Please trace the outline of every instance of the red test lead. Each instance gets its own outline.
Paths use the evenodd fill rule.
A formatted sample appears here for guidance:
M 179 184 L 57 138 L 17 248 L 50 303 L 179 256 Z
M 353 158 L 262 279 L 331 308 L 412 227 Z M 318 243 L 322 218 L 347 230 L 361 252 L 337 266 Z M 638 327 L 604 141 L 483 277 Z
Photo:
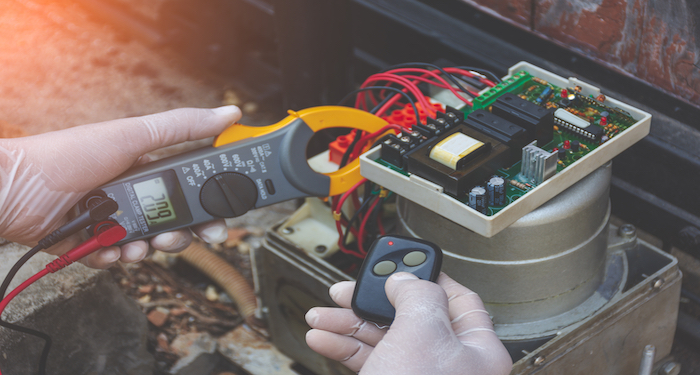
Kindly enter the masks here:
M 53 273 L 98 250 L 104 247 L 113 245 L 125 237 L 127 233 L 125 229 L 120 225 L 116 225 L 105 230 L 74 248 L 47 265 L 46 268 L 49 272 Z
M 49 273 L 53 273 L 102 248 L 113 245 L 125 237 L 127 233 L 125 229 L 118 225 L 107 229 L 72 249 L 54 261 L 48 264 L 45 269 L 39 272 L 24 282 L 5 297 L 0 303 L 0 316 L 7 305 L 13 298 L 30 285 L 36 281 Z

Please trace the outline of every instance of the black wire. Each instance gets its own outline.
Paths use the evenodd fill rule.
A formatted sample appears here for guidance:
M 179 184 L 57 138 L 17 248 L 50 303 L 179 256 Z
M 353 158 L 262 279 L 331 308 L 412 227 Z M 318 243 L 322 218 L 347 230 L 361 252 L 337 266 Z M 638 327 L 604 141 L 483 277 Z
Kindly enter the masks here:
M 502 81 L 497 75 L 490 71 L 484 69 L 466 66 L 458 66 L 454 68 L 456 68 L 464 70 L 469 70 L 484 74 L 486 76 L 492 80 L 498 83 L 502 82 Z
M 414 62 L 405 63 L 394 65 L 388 68 L 382 70 L 381 72 L 383 72 L 394 69 L 408 67 L 429 67 L 433 69 L 439 70 L 442 74 L 456 85 L 461 91 L 465 93 L 469 93 L 469 91 L 460 84 L 457 79 L 454 78 L 451 74 L 446 72 L 443 68 L 439 67 L 436 65 L 428 63 Z
M 45 342 L 39 365 L 39 374 L 41 375 L 45 374 L 46 366 L 49 352 L 51 347 L 52 341 L 51 337 L 45 333 L 9 323 L 0 319 L 0 326 L 13 330 L 21 332 L 35 336 L 44 340 Z M 31 258 L 37 253 L 43 249 L 43 245 L 37 245 L 20 258 L 13 266 L 6 276 L 0 288 L 0 300 L 4 299 L 7 290 L 12 280 L 21 267 Z
M 402 95 L 407 98 L 407 99 L 411 104 L 414 110 L 417 124 L 422 124 L 420 121 L 420 117 L 418 109 L 415 104 L 415 101 L 406 93 L 399 89 L 393 87 L 387 86 L 369 86 L 367 87 L 361 88 L 354 90 L 348 94 L 340 101 L 338 105 L 342 105 L 349 99 L 358 93 L 363 91 L 376 90 L 388 90 L 396 92 Z M 418 98 L 415 99 L 418 100 Z
M 369 112 L 373 114 L 377 114 L 375 113 L 390 100 L 391 100 L 391 96 L 387 96 L 373 108 Z
M 375 200 L 378 196 L 375 195 L 369 199 L 366 199 L 360 207 L 354 214 L 348 223 L 346 230 L 343 237 L 343 244 L 346 244 L 349 236 L 350 230 L 352 226 L 354 221 L 358 220 L 361 213 L 363 211 L 367 208 L 370 203 L 371 202 Z
M 346 164 L 350 154 L 359 140 L 361 139 L 361 133 L 363 132 L 357 131 L 355 137 L 350 146 L 346 150 L 343 156 L 339 165 L 341 169 Z M 369 112 L 373 114 L 377 114 L 375 113 L 390 100 L 391 100 L 391 96 L 386 97 L 373 108 Z
M 339 168 L 340 168 L 344 167 L 347 163 L 350 155 L 352 151 L 356 145 L 362 137 L 362 131 L 358 130 L 356 130 L 354 139 L 351 143 L 347 148 L 341 159 L 339 166 Z
M 13 330 L 21 332 L 35 336 L 44 340 L 45 341 L 41 356 L 40 358 L 38 375 L 45 375 L 48 357 L 52 343 L 52 339 L 49 335 L 45 333 L 9 323 L 2 320 L 0 320 L 0 326 Z
M 0 288 L 0 300 L 4 299 L 5 295 L 10 283 L 16 274 L 23 265 L 32 257 L 37 253 L 42 250 L 43 250 L 43 246 L 37 245 L 28 252 L 17 261 L 10 270 L 6 276 Z
M 369 212 L 368 211 L 366 215 L 370 215 L 370 221 L 374 222 L 377 218 L 381 210 L 382 205 L 383 205 L 386 198 L 378 198 L 382 200 L 376 205 L 372 211 Z

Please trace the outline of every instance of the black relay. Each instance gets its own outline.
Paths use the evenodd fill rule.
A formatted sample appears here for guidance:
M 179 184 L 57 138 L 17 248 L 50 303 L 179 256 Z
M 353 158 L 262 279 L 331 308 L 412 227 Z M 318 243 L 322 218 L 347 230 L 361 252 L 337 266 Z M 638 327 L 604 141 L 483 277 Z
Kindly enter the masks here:
M 511 93 L 505 93 L 498 98 L 492 105 L 491 112 L 495 115 L 522 127 L 527 131 L 529 138 L 537 140 L 537 144 L 541 147 L 552 141 L 553 137 L 554 114 L 554 110 L 542 107 L 521 98 Z

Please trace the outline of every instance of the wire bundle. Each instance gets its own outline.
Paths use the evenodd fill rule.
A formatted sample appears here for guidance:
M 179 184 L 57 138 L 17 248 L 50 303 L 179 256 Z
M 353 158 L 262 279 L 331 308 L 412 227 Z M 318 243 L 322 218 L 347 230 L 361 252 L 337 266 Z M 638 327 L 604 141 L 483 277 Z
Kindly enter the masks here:
M 339 104 L 343 104 L 355 96 L 354 106 L 381 117 L 395 108 L 412 108 L 415 114 L 416 124 L 421 124 L 421 117 L 436 118 L 436 111 L 419 86 L 432 85 L 449 91 L 468 106 L 472 106 L 472 100 L 478 95 L 478 89 L 468 83 L 478 82 L 486 86 L 493 87 L 501 80 L 491 72 L 470 67 L 448 67 L 442 68 L 432 64 L 422 63 L 407 63 L 392 66 L 367 78 L 360 87 L 347 95 Z M 382 218 L 383 205 L 390 196 L 390 192 L 371 182 L 364 179 L 340 196 L 331 197 L 330 201 L 339 235 L 338 247 L 344 253 L 363 260 L 366 254 L 366 245 L 370 244 L 376 236 L 385 234 Z M 354 129 L 353 140 L 342 157 L 340 167 L 354 160 L 376 143 L 389 130 L 394 130 L 398 135 L 407 128 L 392 124 L 375 133 L 369 135 Z M 348 198 L 352 206 L 353 216 L 348 218 L 344 211 Z M 351 233 L 356 239 L 356 247 L 352 248 L 347 244 Z

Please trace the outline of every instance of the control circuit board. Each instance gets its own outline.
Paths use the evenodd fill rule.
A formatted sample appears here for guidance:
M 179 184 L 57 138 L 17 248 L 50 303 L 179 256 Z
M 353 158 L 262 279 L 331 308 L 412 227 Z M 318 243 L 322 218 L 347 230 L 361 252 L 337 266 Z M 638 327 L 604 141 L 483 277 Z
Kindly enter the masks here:
M 472 102 L 472 106 L 449 108 L 435 119 L 389 139 L 361 156 L 361 174 L 370 180 L 487 237 L 491 237 L 593 171 L 649 133 L 651 115 L 607 96 L 597 88 L 576 78 L 565 79 L 523 61 L 510 68 L 509 73 L 497 86 L 484 89 Z

